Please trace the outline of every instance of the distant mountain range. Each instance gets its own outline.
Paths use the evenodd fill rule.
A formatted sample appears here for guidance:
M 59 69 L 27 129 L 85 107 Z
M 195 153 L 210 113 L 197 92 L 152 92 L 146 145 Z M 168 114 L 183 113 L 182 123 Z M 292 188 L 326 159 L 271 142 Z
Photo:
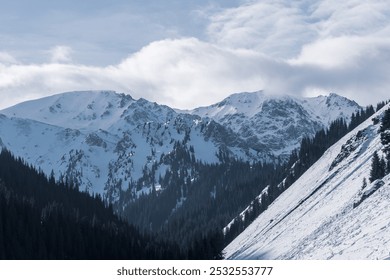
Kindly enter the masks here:
M 78 184 L 82 190 L 102 194 L 110 201 L 114 202 L 118 200 L 120 191 L 128 189 L 130 183 L 138 181 L 147 174 L 153 173 L 154 181 L 133 191 L 135 195 L 151 193 L 153 184 L 158 189 L 158 178 L 166 173 L 171 164 L 164 160 L 164 156 L 169 155 L 175 149 L 175 142 L 181 142 L 192 150 L 194 160 L 209 163 L 221 162 L 226 157 L 247 161 L 273 161 L 286 159 L 292 150 L 298 147 L 303 136 L 312 136 L 319 129 L 327 126 L 332 121 L 340 117 L 347 118 L 360 107 L 357 103 L 335 94 L 313 98 L 300 98 L 289 96 L 267 96 L 261 92 L 233 94 L 217 104 L 188 111 L 177 110 L 142 99 L 135 100 L 130 95 L 120 94 L 110 91 L 85 91 L 64 93 L 32 101 L 28 101 L 0 111 L 0 144 L 38 168 L 49 174 L 53 171 L 56 178 L 66 178 Z

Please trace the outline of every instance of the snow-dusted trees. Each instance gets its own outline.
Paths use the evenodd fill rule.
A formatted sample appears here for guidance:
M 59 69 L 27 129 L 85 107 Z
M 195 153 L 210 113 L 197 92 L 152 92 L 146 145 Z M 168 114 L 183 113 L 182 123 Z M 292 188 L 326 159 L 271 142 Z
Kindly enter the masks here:
M 380 132 L 383 132 L 387 130 L 390 130 L 390 109 L 387 109 L 384 113 L 384 115 L 382 119 L 380 130 Z
M 383 147 L 382 151 L 384 152 L 385 156 L 379 157 L 377 151 L 375 151 L 372 158 L 370 174 L 369 178 L 370 182 L 383 178 L 385 175 L 390 173 L 390 109 L 387 109 L 384 113 L 384 115 L 381 120 L 381 124 L 379 129 L 381 141 Z
M 381 124 L 380 130 L 381 136 L 381 141 L 387 150 L 386 153 L 390 152 L 390 109 L 389 109 L 387 110 L 386 110 L 382 119 Z
M 381 122 L 380 132 L 381 142 L 383 146 L 383 150 L 386 156 L 387 163 L 386 166 L 386 174 L 390 173 L 390 109 L 387 109 L 385 112 Z
M 360 124 L 367 119 L 372 115 L 376 112 L 375 111 L 372 105 L 371 105 L 364 108 L 363 108 L 359 111 L 356 112 L 351 115 L 351 120 L 348 127 L 350 129 L 348 130 L 353 130 L 355 128 Z

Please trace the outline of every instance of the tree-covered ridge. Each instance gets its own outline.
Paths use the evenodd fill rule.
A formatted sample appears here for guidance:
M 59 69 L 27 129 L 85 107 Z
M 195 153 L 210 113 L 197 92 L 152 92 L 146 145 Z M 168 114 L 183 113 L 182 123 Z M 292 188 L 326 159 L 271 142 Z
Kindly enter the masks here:
M 221 164 L 212 165 L 200 163 L 195 164 L 192 170 L 183 169 L 185 165 L 180 165 L 177 170 L 172 169 L 160 182 L 165 191 L 142 196 L 126 206 L 123 214 L 130 222 L 151 230 L 163 236 L 168 236 L 174 240 L 179 240 L 181 247 L 196 248 L 194 242 L 208 235 L 219 236 L 219 242 L 213 246 L 223 248 L 223 243 L 222 229 L 230 218 L 237 214 L 237 209 L 241 209 L 242 205 L 248 204 L 264 186 L 277 178 L 281 177 L 273 164 L 251 164 L 235 160 L 231 160 Z M 188 179 L 189 172 L 193 177 Z
M 53 177 L 48 178 L 42 173 L 27 165 L 20 159 L 15 159 L 9 151 L 3 149 L 0 154 L 0 259 L 181 259 L 189 257 L 199 259 L 215 258 L 221 255 L 202 247 L 211 244 L 205 236 L 195 252 L 184 251 L 173 242 L 166 242 L 153 235 L 141 232 L 136 228 L 123 221 L 114 214 L 111 206 L 106 206 L 99 196 L 92 197 L 87 193 L 79 192 L 77 188 L 65 182 L 56 183 Z

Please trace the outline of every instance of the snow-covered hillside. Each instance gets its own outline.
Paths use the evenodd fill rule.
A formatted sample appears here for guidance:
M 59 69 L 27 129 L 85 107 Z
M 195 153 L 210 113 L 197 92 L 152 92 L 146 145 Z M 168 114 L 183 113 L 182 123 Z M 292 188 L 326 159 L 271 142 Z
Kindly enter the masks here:
M 252 224 L 225 248 L 225 257 L 231 259 L 384 259 L 388 257 L 390 252 L 390 175 L 371 183 L 368 182 L 372 158 L 375 151 L 381 156 L 383 155 L 380 137 L 378 132 L 379 124 L 374 124 L 373 120 L 369 119 L 343 138 L 333 146 L 303 175 L 271 204 Z M 388 105 L 377 113 L 379 117 L 390 106 Z M 362 184 L 367 179 L 367 185 Z
M 154 181 L 164 175 L 169 166 L 164 160 L 164 155 L 170 155 L 178 141 L 193 151 L 196 160 L 208 163 L 218 162 L 218 153 L 221 148 L 231 156 L 248 160 L 254 159 L 257 153 L 237 137 L 235 133 L 212 121 L 204 121 L 198 116 L 178 113 L 166 106 L 162 106 L 143 99 L 135 100 L 128 95 L 104 91 L 93 92 L 78 92 L 66 93 L 23 103 L 1 111 L 0 126 L 0 143 L 16 155 L 25 159 L 28 163 L 40 168 L 48 175 L 53 170 L 56 177 L 62 176 L 76 180 L 82 190 L 103 194 L 111 200 L 117 199 L 120 190 L 126 190 L 130 182 L 135 182 L 145 175 L 154 177 Z M 147 193 L 151 190 L 152 182 L 136 191 Z
M 238 93 L 232 95 L 220 102 L 210 106 L 195 109 L 189 112 L 204 117 L 210 118 L 223 125 L 230 127 L 249 143 L 253 147 L 277 156 L 288 157 L 293 149 L 297 148 L 304 136 L 312 136 L 318 130 L 325 127 L 328 127 L 331 122 L 338 118 L 342 117 L 348 120 L 350 116 L 361 107 L 355 102 L 333 93 L 328 96 L 322 96 L 311 98 L 305 98 L 285 95 L 279 96 L 269 96 L 260 91 L 249 93 Z

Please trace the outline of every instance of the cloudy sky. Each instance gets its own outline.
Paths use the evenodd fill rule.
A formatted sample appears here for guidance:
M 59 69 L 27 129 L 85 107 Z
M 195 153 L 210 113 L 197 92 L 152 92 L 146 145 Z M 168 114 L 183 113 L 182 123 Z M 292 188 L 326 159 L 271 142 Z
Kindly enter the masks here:
M 234 92 L 263 90 L 270 94 L 286 94 L 304 96 L 314 96 L 335 92 L 355 100 L 364 105 L 390 98 L 390 6 L 387 0 L 325 0 L 219 0 L 65 0 L 61 1 L 43 0 L 0 0 L 0 109 L 18 102 L 67 91 L 107 89 L 128 93 L 137 98 L 141 97 L 178 108 L 188 109 L 217 102 Z

